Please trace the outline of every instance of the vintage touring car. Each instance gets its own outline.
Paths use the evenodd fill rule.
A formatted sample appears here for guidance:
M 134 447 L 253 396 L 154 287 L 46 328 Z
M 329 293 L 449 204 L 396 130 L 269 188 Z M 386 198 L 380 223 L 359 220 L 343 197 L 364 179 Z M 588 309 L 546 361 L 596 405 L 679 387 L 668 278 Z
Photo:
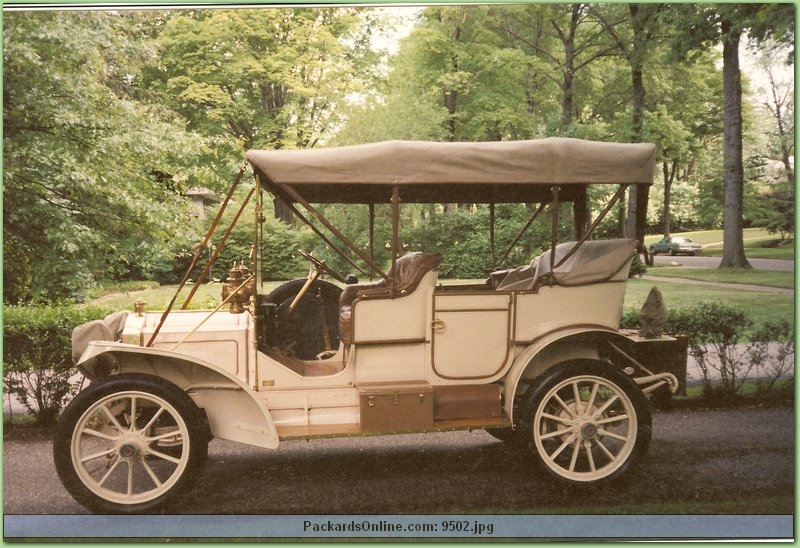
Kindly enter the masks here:
M 78 327 L 72 336 L 77 368 L 92 381 L 65 409 L 53 441 L 58 475 L 72 496 L 89 509 L 105 513 L 153 512 L 187 491 L 201 474 L 212 437 L 270 448 L 290 439 L 483 429 L 531 454 L 533 462 L 557 480 L 586 486 L 618 478 L 644 457 L 651 439 L 651 416 L 646 393 L 675 392 L 679 380 L 660 365 L 675 352 L 674 339 L 665 335 L 647 338 L 618 330 L 629 269 L 635 254 L 645 250 L 633 239 L 593 240 L 590 235 L 631 184 L 637 186 L 640 203 L 653 179 L 655 150 L 651 144 L 614 144 L 559 138 L 541 140 L 482 143 L 435 143 L 398 141 L 314 150 L 255 150 L 247 152 L 247 169 L 253 172 L 254 216 L 262 221 L 264 199 L 278 200 L 359 270 L 378 279 L 360 282 L 344 277 L 310 254 L 301 252 L 312 264 L 307 278 L 291 281 L 266 294 L 262 290 L 262 264 L 270 257 L 257 228 L 251 262 L 231 268 L 220 307 L 212 311 L 174 309 L 175 298 L 165 312 L 126 311 Z M 543 210 L 552 213 L 546 252 L 515 268 L 487 273 L 486 283 L 442 284 L 437 275 L 448 250 L 402 253 L 398 227 L 402 203 L 539 204 L 516 237 L 517 242 Z M 373 227 L 367 248 L 358 247 L 325 217 L 321 204 L 384 204 L 391 209 L 391 260 L 379 265 L 374 258 Z M 575 239 L 558 243 L 558 214 L 563 203 L 573 203 Z M 612 197 L 591 222 L 587 186 L 610 185 Z

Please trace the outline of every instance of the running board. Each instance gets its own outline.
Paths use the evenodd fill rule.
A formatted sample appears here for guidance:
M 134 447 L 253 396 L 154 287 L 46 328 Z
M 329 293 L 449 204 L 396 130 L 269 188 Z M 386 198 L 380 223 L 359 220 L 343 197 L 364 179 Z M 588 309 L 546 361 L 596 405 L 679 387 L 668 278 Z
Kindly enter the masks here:
M 364 431 L 359 424 L 308 425 L 288 426 L 277 426 L 276 429 L 280 440 L 329 438 L 352 437 L 394 434 L 424 433 L 480 429 L 489 428 L 503 428 L 511 426 L 511 421 L 506 418 L 489 417 L 482 419 L 464 419 L 436 421 L 432 428 L 387 430 L 379 431 Z

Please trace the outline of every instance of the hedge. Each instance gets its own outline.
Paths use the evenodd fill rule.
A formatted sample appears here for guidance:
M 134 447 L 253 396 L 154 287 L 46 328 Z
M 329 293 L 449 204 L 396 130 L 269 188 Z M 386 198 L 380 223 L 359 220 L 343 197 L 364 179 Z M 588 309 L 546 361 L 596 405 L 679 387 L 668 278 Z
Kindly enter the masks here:
M 14 396 L 33 414 L 38 425 L 53 425 L 63 404 L 81 387 L 71 379 L 77 372 L 72 363 L 71 344 L 71 332 L 77 325 L 106 316 L 111 310 L 97 306 L 81 307 L 65 304 L 43 306 L 4 306 L 3 351 L 3 378 L 5 394 Z

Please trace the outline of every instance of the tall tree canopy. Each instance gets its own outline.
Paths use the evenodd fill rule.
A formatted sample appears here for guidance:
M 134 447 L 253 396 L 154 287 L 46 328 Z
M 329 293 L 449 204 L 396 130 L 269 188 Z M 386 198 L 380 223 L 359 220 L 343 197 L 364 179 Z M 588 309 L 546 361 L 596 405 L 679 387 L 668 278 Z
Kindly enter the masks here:
M 236 140 L 245 148 L 308 148 L 314 146 L 341 124 L 341 115 L 345 98 L 353 93 L 365 90 L 377 62 L 377 55 L 369 46 L 369 23 L 364 19 L 370 12 L 349 8 L 282 8 L 253 10 L 197 10 L 171 17 L 160 37 L 162 52 L 159 64 L 150 74 L 152 85 L 161 90 L 172 106 L 189 120 L 193 129 L 214 135 L 225 135 Z
M 4 157 L 3 222 L 6 300 L 53 299 L 78 296 L 97 278 L 156 277 L 176 243 L 186 236 L 187 216 L 181 191 L 203 178 L 202 170 L 190 166 L 203 166 L 197 146 L 204 138 L 184 132 L 184 121 L 159 104 L 149 101 L 140 80 L 143 65 L 152 61 L 156 50 L 144 29 L 153 15 L 131 12 L 58 11 L 52 12 L 12 12 L 4 14 L 3 153 Z
M 769 182 L 758 188 L 743 183 L 757 176 L 757 161 L 768 153 L 787 162 L 793 148 L 792 105 L 784 91 L 767 101 L 778 140 L 746 138 L 741 134 L 754 130 L 741 106 L 737 43 L 745 35 L 762 52 L 773 42 L 792 50 L 795 8 L 789 4 L 532 4 L 431 6 L 416 9 L 415 25 L 388 63 L 372 42 L 384 20 L 380 8 L 341 7 L 140 11 L 9 11 L 4 17 L 4 296 L 6 300 L 80 298 L 93 281 L 151 278 L 169 279 L 203 229 L 190 216 L 185 190 L 196 185 L 221 192 L 228 186 L 246 147 L 295 148 L 399 139 L 482 141 L 565 135 L 609 141 L 651 141 L 657 144 L 663 178 L 653 192 L 650 231 L 718 226 L 725 176 L 725 266 L 742 263 L 741 220 L 765 219 L 764 212 L 744 199 L 755 190 L 766 196 Z M 408 237 L 418 243 L 453 237 L 452 253 L 470 254 L 488 242 L 478 230 L 466 243 L 457 236 L 471 220 L 527 217 L 530 213 L 521 204 L 501 212 L 475 207 L 411 207 L 405 212 L 414 228 Z M 780 187 L 773 197 L 787 213 L 774 221 L 782 233 L 792 231 L 792 189 Z M 607 219 L 599 229 L 609 234 L 621 233 L 625 211 L 621 206 L 618 220 Z M 341 215 L 356 240 L 363 231 L 363 217 Z M 240 256 L 251 233 L 236 238 Z M 529 254 L 537 242 L 526 242 L 519 255 Z M 289 221 L 287 212 L 276 206 L 276 216 Z M 284 242 L 298 241 L 287 227 Z M 744 140 L 751 148 L 731 153 Z M 598 212 L 580 211 L 583 222 Z M 719 65 L 725 60 L 725 87 Z

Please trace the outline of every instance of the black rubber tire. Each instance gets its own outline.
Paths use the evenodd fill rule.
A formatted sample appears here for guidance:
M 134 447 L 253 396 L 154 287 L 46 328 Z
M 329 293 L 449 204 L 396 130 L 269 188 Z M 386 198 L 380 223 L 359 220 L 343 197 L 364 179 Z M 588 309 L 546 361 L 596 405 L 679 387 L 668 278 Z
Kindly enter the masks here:
M 519 430 L 508 427 L 506 428 L 489 428 L 485 429 L 486 432 L 496 439 L 505 443 L 512 444 L 520 444 L 521 438 Z
M 520 420 L 520 433 L 528 450 L 532 452 L 538 465 L 559 482 L 573 486 L 602 484 L 616 480 L 642 461 L 648 450 L 651 438 L 652 420 L 649 403 L 644 395 L 632 379 L 606 362 L 590 360 L 574 360 L 549 369 L 529 392 Z M 612 404 L 603 412 L 601 403 L 609 394 Z M 574 395 L 577 391 L 581 403 L 576 405 Z M 598 386 L 594 398 L 591 394 L 593 386 Z
M 201 474 L 207 460 L 208 444 L 211 437 L 203 413 L 185 392 L 173 384 L 153 376 L 137 374 L 123 374 L 113 376 L 91 385 L 78 394 L 63 412 L 54 434 L 53 451 L 56 470 L 64 486 L 74 499 L 89 510 L 104 514 L 130 514 L 155 513 L 191 489 Z M 115 396 L 121 399 L 112 411 L 117 423 L 131 431 L 147 432 L 150 437 L 157 427 L 180 425 L 184 430 L 180 437 L 181 445 L 165 451 L 154 441 L 137 447 L 134 441 L 122 440 L 111 419 L 105 420 L 104 429 L 119 439 L 113 441 L 87 434 L 88 440 L 104 445 L 106 469 L 115 468 L 108 481 L 112 483 L 117 465 L 123 473 L 132 467 L 146 473 L 148 467 L 153 474 L 162 467 L 171 468 L 170 458 L 180 461 L 172 472 L 167 471 L 162 478 L 164 487 L 163 492 L 158 485 L 153 494 L 135 495 L 124 500 L 126 496 L 107 488 L 102 480 L 87 484 L 83 478 L 93 477 L 88 465 L 98 459 L 87 460 L 87 466 L 73 460 L 73 438 L 79 428 L 86 433 L 90 422 L 100 417 L 108 418 L 109 414 L 101 412 L 98 404 L 111 401 Z M 122 401 L 135 396 L 138 405 L 140 399 L 154 403 L 163 402 L 162 410 L 153 424 L 153 412 L 136 422 L 136 428 L 132 429 Z M 135 457 L 125 460 L 121 455 L 135 445 Z M 188 451 L 184 460 L 183 456 L 188 441 Z
M 339 348 L 339 298 L 343 290 L 332 283 L 322 280 L 315 280 L 305 296 L 299 303 L 291 315 L 287 315 L 289 306 L 306 282 L 306 279 L 296 279 L 279 286 L 267 296 L 266 301 L 277 305 L 277 314 L 275 331 L 267 335 L 267 344 L 288 349 L 298 358 L 304 360 L 313 360 L 326 350 L 322 319 L 317 294 L 321 295 L 323 310 L 331 345 L 331 351 Z

